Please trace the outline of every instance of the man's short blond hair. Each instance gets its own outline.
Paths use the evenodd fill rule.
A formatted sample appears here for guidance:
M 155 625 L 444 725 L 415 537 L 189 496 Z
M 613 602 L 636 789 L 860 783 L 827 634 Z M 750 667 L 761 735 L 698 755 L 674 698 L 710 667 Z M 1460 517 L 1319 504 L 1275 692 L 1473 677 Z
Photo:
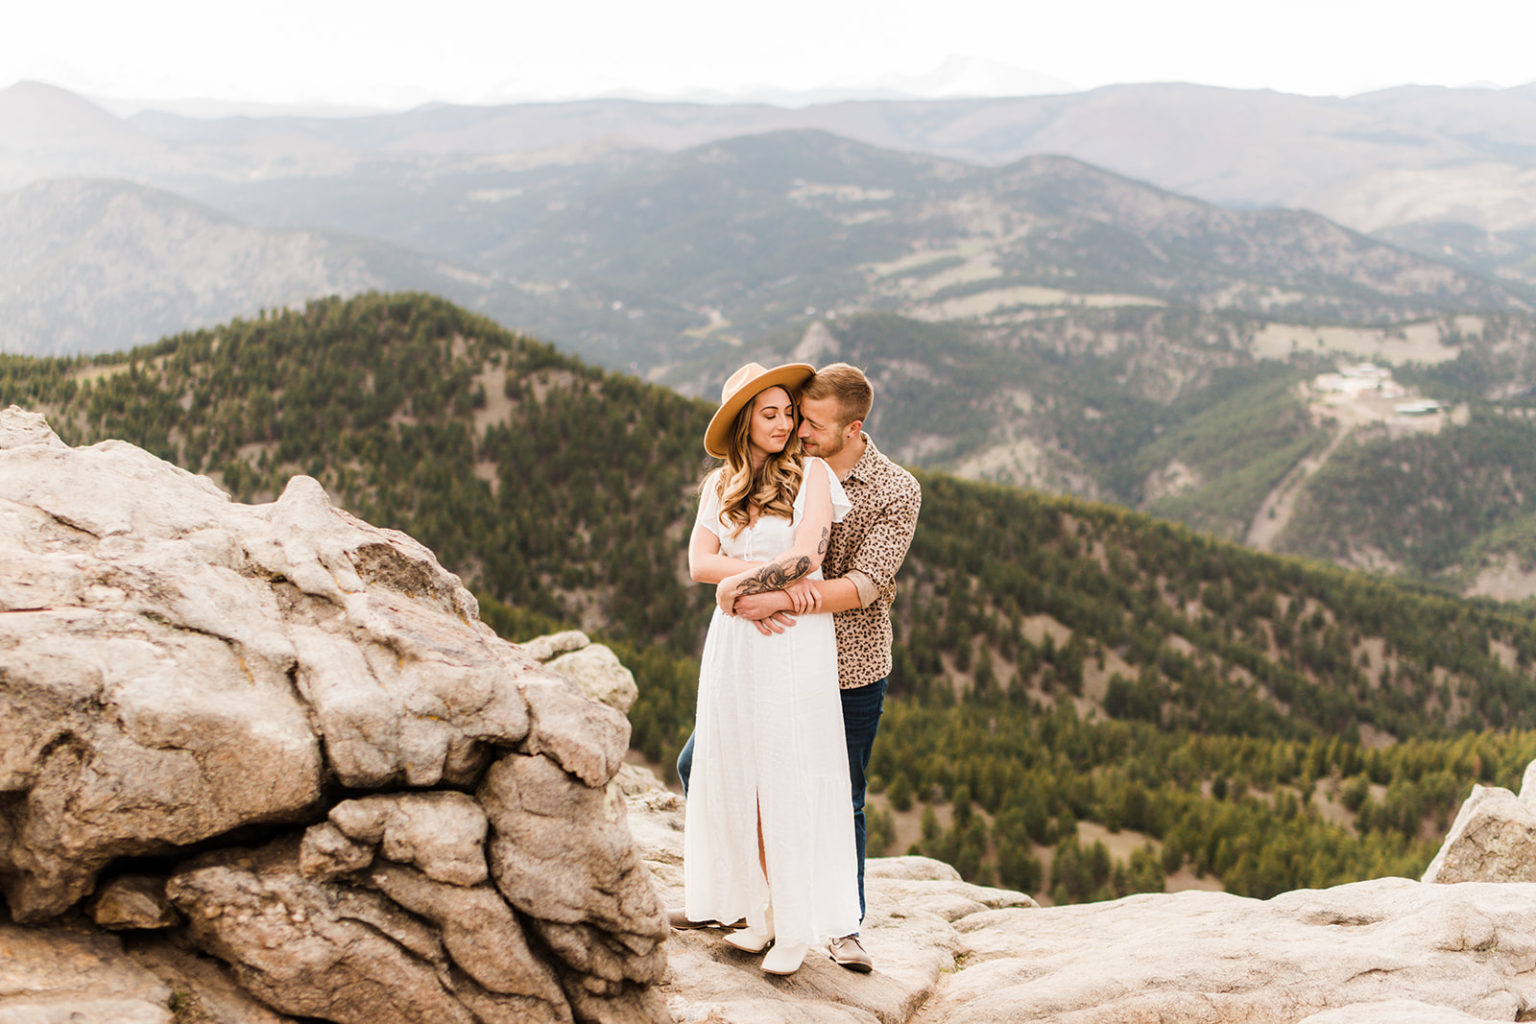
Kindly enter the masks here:
M 841 417 L 840 426 L 845 427 L 852 422 L 866 420 L 871 407 L 873 395 L 872 386 L 863 372 L 857 368 L 845 363 L 834 363 L 818 370 L 804 386 L 801 397 L 819 401 L 829 398 L 836 398 Z

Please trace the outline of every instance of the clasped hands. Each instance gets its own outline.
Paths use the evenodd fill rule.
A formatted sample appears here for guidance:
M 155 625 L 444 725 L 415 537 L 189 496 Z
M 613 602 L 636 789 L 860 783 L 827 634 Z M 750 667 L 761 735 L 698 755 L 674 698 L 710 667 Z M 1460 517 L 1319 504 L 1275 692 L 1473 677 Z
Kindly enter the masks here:
M 740 595 L 736 594 L 736 586 L 733 580 L 722 581 L 717 588 L 717 604 L 726 614 L 750 620 L 762 635 L 781 633 L 795 624 L 795 616 L 819 611 L 823 601 L 813 581 L 802 579 L 780 590 Z

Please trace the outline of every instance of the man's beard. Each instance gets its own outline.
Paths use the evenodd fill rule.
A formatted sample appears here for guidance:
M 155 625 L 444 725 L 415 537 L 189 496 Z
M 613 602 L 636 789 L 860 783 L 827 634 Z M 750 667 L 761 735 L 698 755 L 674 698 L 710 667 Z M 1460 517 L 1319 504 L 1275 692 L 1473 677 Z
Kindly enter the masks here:
M 815 446 L 815 450 L 807 453 L 823 459 L 835 456 L 841 452 L 846 445 L 846 438 L 838 434 L 832 444 L 823 444 L 812 441 Z M 802 448 L 805 447 L 806 442 L 802 440 Z

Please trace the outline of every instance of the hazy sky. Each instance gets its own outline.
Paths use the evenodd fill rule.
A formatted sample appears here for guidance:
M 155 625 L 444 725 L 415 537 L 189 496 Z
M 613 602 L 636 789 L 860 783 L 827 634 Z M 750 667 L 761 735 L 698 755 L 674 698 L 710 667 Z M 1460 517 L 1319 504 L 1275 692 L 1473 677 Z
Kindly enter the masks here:
M 773 86 L 798 90 L 930 72 L 952 55 L 981 58 L 1084 88 L 1119 82 L 1175 81 L 1342 96 L 1399 83 L 1519 85 L 1536 79 L 1536 0 L 1108 0 L 1045 3 L 1031 0 L 791 0 L 749 4 L 707 0 L 501 0 L 266 0 L 262 4 L 175 0 L 17 2 L 9 3 L 0 40 L 0 86 L 31 78 L 100 96 L 223 99 L 405 106 L 432 99 L 472 103 L 636 91 L 663 94 Z

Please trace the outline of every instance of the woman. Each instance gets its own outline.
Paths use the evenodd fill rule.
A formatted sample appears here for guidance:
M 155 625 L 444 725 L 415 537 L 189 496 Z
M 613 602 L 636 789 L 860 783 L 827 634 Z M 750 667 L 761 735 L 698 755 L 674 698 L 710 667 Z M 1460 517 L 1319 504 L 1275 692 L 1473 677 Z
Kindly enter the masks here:
M 850 508 L 839 481 L 823 461 L 800 454 L 795 394 L 814 371 L 808 364 L 790 364 L 770 370 L 752 362 L 728 378 L 721 405 L 706 431 L 705 450 L 726 463 L 705 478 L 688 556 L 694 581 L 717 584 L 717 603 L 701 661 L 693 768 L 686 806 L 685 851 L 686 913 L 693 920 L 748 921 L 725 941 L 754 953 L 773 943 L 761 966 L 767 973 L 788 974 L 798 969 L 811 942 L 856 931 L 859 923 L 856 864 L 848 799 L 850 790 L 837 677 L 836 643 L 830 614 L 814 614 L 817 601 L 813 587 L 833 524 Z M 734 600 L 744 594 L 783 589 L 803 616 L 783 634 L 763 635 L 754 623 L 731 616 Z

